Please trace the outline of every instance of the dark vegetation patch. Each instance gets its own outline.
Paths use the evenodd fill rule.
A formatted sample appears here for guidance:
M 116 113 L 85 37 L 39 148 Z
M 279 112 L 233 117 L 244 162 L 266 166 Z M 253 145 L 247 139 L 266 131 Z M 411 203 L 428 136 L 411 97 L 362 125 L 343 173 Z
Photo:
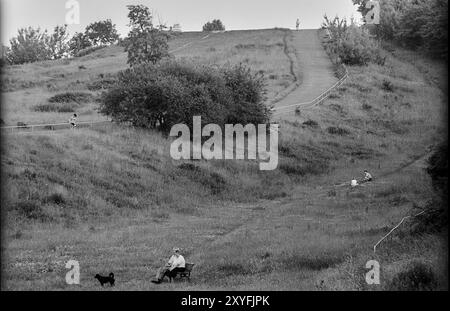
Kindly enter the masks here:
M 49 203 L 58 205 L 62 205 L 66 203 L 66 199 L 65 198 L 62 194 L 58 193 L 54 193 L 48 196 L 43 200 L 45 203 Z
M 393 92 L 394 90 L 394 86 L 392 82 L 388 80 L 384 79 L 383 80 L 381 85 L 381 89 L 387 92 Z
M 312 120 L 306 120 L 308 121 L 304 121 L 302 124 L 305 126 L 314 128 L 318 128 L 319 126 L 319 125 L 316 121 Z
M 365 110 L 371 110 L 372 108 L 372 106 L 366 103 L 363 103 L 362 105 L 362 109 Z
M 326 129 L 328 133 L 335 135 L 341 135 L 339 136 L 349 135 L 350 133 L 350 131 L 346 129 L 338 127 L 334 127 L 332 126 L 333 127 L 329 127 Z
M 47 104 L 43 104 L 37 105 L 33 107 L 34 111 L 39 112 L 55 112 L 64 113 L 75 112 L 76 110 L 79 106 L 79 104 L 75 103 L 52 104 L 51 104 Z M 54 129 L 50 127 L 46 129 Z
M 91 101 L 93 100 L 93 95 L 89 93 L 83 92 L 63 92 L 65 93 L 60 93 L 50 97 L 48 101 L 51 103 L 73 103 L 71 102 L 81 103 Z
M 36 200 L 21 200 L 13 204 L 11 209 L 27 219 L 32 220 L 45 221 L 49 220 L 49 218 L 44 211 L 41 206 L 40 202 Z
M 437 278 L 431 267 L 424 263 L 418 261 L 414 261 L 407 266 L 404 270 L 395 275 L 389 285 L 388 290 L 401 291 L 428 291 L 435 290 L 438 283 Z
M 282 47 L 284 46 L 283 43 L 279 42 L 280 43 L 268 44 L 239 44 L 235 45 L 235 48 L 238 49 L 270 49 L 274 47 Z
M 264 76 L 259 73 L 252 72 L 250 68 L 242 64 L 234 66 L 227 66 L 220 68 L 192 63 L 183 63 L 175 61 L 169 61 L 156 65 L 146 64 L 119 72 L 117 83 L 103 94 L 101 102 L 101 112 L 109 116 L 115 121 L 129 123 L 136 127 L 153 128 L 168 134 L 174 124 L 184 123 L 192 130 L 194 116 L 201 116 L 203 124 L 213 123 L 222 127 L 226 124 L 266 124 L 270 118 L 270 110 L 264 103 L 266 96 L 265 81 Z
M 340 98 L 340 94 L 335 92 L 333 92 L 329 94 L 328 97 L 329 99 L 333 99 Z
M 429 201 L 424 208 L 420 209 L 425 211 L 425 213 L 413 219 L 411 230 L 414 234 L 421 234 L 431 232 L 445 232 L 448 228 L 448 147 L 446 141 L 438 146 L 428 160 L 427 172 L 431 178 L 433 187 L 436 197 Z

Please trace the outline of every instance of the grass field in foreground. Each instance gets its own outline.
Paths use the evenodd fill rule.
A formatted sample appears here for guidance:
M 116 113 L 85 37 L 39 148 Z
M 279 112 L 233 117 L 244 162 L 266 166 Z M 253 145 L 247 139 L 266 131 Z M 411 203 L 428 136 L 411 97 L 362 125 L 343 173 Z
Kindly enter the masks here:
M 2 265 L 4 289 L 50 290 L 103 290 L 92 277 L 97 273 L 115 272 L 117 282 L 113 290 L 238 290 L 381 290 L 390 288 L 390 280 L 412 262 L 419 261 L 432 265 L 439 282 L 436 289 L 446 288 L 443 255 L 445 248 L 444 239 L 433 235 L 410 235 L 407 222 L 390 238 L 381 244 L 375 256 L 372 251 L 372 246 L 415 206 L 421 207 L 433 196 L 429 176 L 424 172 L 426 148 L 440 141 L 445 127 L 445 95 L 425 78 L 419 67 L 422 58 L 417 56 L 415 65 L 405 60 L 401 50 L 387 58 L 386 66 L 349 67 L 350 77 L 325 103 L 281 123 L 280 162 L 277 171 L 260 172 L 255 161 L 197 161 L 184 165 L 169 158 L 167 150 L 170 142 L 158 133 L 117 126 L 42 134 L 5 136 L 2 157 L 2 180 L 6 180 L 2 207 L 6 212 Z M 196 262 L 191 283 L 178 282 L 155 285 L 148 282 L 174 245 L 181 247 L 187 261 Z M 378 259 L 381 265 L 381 286 L 368 287 L 364 281 L 365 262 L 369 259 Z M 70 259 L 79 260 L 81 270 L 81 285 L 74 287 L 65 285 L 65 262 Z M 365 167 L 375 176 L 375 182 L 355 189 L 337 185 L 359 176 Z

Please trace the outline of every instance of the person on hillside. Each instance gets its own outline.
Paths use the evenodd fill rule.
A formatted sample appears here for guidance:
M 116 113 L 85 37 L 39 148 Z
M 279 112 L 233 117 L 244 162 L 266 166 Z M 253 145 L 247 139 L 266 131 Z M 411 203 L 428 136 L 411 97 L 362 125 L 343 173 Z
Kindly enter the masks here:
M 298 18 L 297 17 L 296 24 L 296 29 L 298 32 L 299 28 L 300 22 Z
M 372 175 L 366 170 L 364 170 L 364 177 L 362 181 L 363 182 L 368 182 L 372 181 Z
M 70 123 L 72 128 L 73 128 L 77 127 L 77 123 L 76 125 L 77 119 L 77 114 L 73 114 L 73 116 L 69 119 L 69 123 Z
M 178 272 L 183 272 L 185 269 L 185 261 L 184 257 L 180 254 L 180 249 L 178 248 L 174 248 L 173 250 L 173 254 L 168 261 L 163 267 L 159 268 L 154 279 L 150 281 L 156 284 L 157 284 L 161 283 L 163 279 L 166 275 L 170 275 L 174 277 Z

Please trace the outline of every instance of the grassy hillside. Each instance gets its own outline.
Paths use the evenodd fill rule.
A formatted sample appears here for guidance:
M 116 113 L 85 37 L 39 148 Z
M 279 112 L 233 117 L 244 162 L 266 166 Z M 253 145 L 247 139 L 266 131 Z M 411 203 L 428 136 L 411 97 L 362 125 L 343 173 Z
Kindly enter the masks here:
M 410 235 L 407 224 L 380 246 L 375 256 L 372 251 L 372 246 L 415 206 L 422 207 L 433 195 L 430 179 L 423 169 L 429 148 L 440 141 L 445 127 L 446 95 L 425 76 L 419 65 L 428 61 L 417 55 L 413 64 L 405 51 L 396 50 L 388 55 L 385 66 L 349 67 L 349 79 L 323 104 L 283 118 L 280 128 L 280 162 L 276 171 L 259 171 L 257 161 L 172 161 L 168 151 L 170 141 L 158 133 L 114 125 L 71 131 L 3 136 L 2 167 L 4 186 L 3 209 L 8 211 L 4 231 L 5 237 L 4 284 L 6 289 L 67 289 L 64 263 L 70 259 L 79 260 L 81 270 L 80 290 L 100 288 L 93 277 L 97 273 L 116 273 L 116 290 L 224 289 L 273 290 L 368 290 L 389 289 L 391 279 L 413 261 L 432 263 L 437 275 L 442 275 L 441 255 L 444 245 L 441 238 L 433 235 Z M 88 89 L 90 83 L 126 67 L 126 57 L 118 47 L 111 47 L 79 59 L 8 67 L 3 118 L 9 125 L 21 120 L 32 123 L 66 120 L 67 113 L 33 112 L 33 105 L 46 103 L 50 96 L 68 90 L 98 93 Z M 194 58 L 204 63 L 246 62 L 256 70 L 263 70 L 268 78 L 269 99 L 294 84 L 284 45 L 292 35 L 283 30 L 232 32 L 214 35 L 176 52 L 176 57 Z M 191 283 L 151 284 L 149 279 L 173 246 L 180 246 L 186 259 L 196 263 Z M 382 266 L 382 285 L 369 288 L 364 281 L 364 267 L 367 259 L 378 259 Z M 363 169 L 369 169 L 376 181 L 351 190 L 347 183 L 354 177 L 359 178 Z M 95 113 L 95 101 L 81 104 L 84 109 L 83 118 L 101 118 Z M 180 47 L 190 41 L 180 36 L 172 42 L 171 48 Z M 445 280 L 440 279 L 437 288 L 445 287 Z M 200 40 L 202 34 L 188 34 Z
M 91 100 L 72 104 L 72 109 L 80 114 L 80 120 L 104 120 L 103 116 L 97 114 L 95 100 L 101 91 L 101 87 L 106 85 L 118 71 L 128 68 L 127 63 L 127 55 L 122 46 L 112 46 L 101 49 L 83 57 L 53 61 L 40 62 L 23 65 L 8 66 L 4 71 L 3 80 L 3 92 L 4 104 L 2 108 L 4 122 L 8 125 L 14 125 L 18 122 L 33 124 L 66 122 L 71 111 L 67 109 L 61 113 L 42 111 L 37 107 L 48 104 L 48 100 L 53 96 L 66 91 L 81 92 L 91 95 Z M 210 34 L 207 38 L 205 33 L 183 33 L 176 36 L 170 41 L 169 48 L 173 56 L 181 60 L 186 59 L 204 64 L 212 64 L 219 65 L 242 63 L 249 65 L 256 72 L 263 72 L 267 78 L 267 96 L 269 101 L 292 84 L 294 77 L 289 73 L 290 62 L 285 50 L 290 43 L 290 32 L 283 30 L 264 30 L 262 31 L 232 31 L 224 33 Z

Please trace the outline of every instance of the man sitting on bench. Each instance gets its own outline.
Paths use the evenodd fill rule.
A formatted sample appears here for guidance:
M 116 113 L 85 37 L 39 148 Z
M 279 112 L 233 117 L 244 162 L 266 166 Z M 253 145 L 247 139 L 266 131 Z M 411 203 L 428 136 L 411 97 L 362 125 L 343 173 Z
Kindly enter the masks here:
M 174 248 L 173 250 L 174 254 L 170 257 L 169 261 L 166 263 L 164 267 L 159 268 L 156 274 L 156 279 L 152 280 L 153 283 L 157 284 L 161 283 L 163 278 L 167 275 L 175 277 L 174 276 L 179 272 L 183 272 L 185 269 L 185 261 L 184 257 L 180 254 L 180 249 L 178 248 Z

